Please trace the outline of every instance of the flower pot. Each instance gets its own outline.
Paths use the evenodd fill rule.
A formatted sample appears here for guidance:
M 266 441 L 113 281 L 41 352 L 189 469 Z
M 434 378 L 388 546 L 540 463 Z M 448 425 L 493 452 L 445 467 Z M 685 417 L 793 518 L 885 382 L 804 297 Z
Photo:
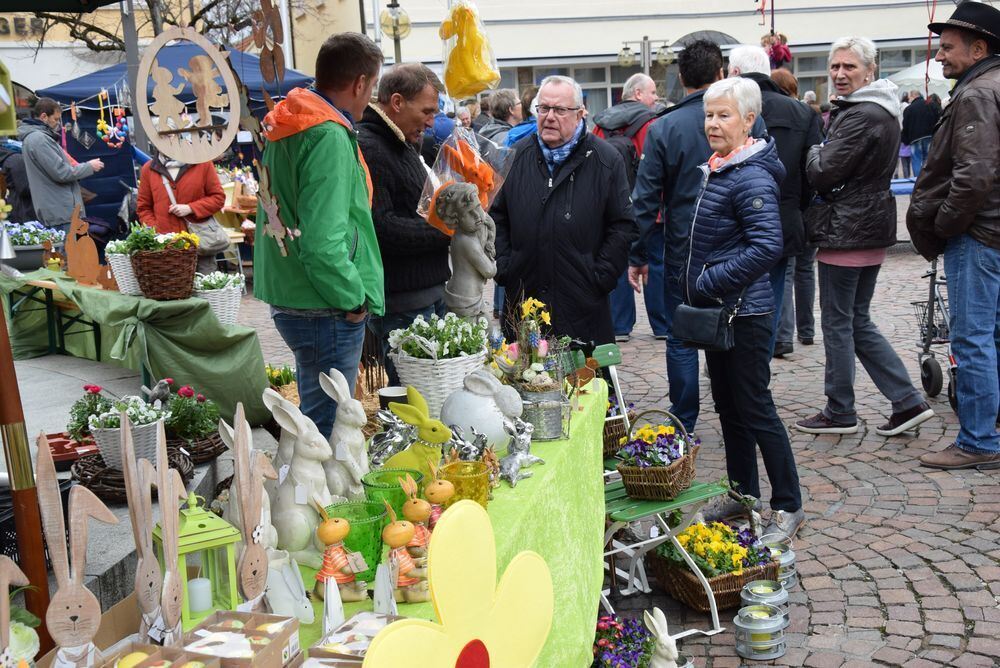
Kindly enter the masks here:
M 241 304 L 242 290 L 238 287 L 231 286 L 225 288 L 210 290 L 195 290 L 192 296 L 208 301 L 210 308 L 222 325 L 236 325 Z
M 528 391 L 522 387 L 518 389 L 523 401 L 524 411 L 521 419 L 533 425 L 532 441 L 556 440 L 568 437 L 570 410 L 570 404 L 560 389 L 537 392 Z
M 438 418 L 445 400 L 455 391 L 462 387 L 465 376 L 483 366 L 486 358 L 486 350 L 476 354 L 444 359 L 429 359 L 413 357 L 401 349 L 394 357 L 395 366 L 403 386 L 411 385 L 419 391 L 427 403 L 431 418 Z
M 109 467 L 121 471 L 122 467 L 120 435 L 120 429 L 92 429 L 92 435 L 105 464 Z M 132 426 L 132 436 L 136 459 L 144 458 L 156 463 L 157 429 L 158 421 L 149 424 Z
M 43 257 L 45 250 L 42 245 L 31 245 L 29 246 L 12 246 L 15 253 L 15 258 L 8 260 L 3 260 L 2 264 L 12 267 L 21 271 L 32 271 L 43 267 Z M 61 249 L 63 245 L 61 242 L 57 244 L 53 244 L 53 250 L 57 251 Z
M 123 254 L 106 254 L 108 264 L 110 265 L 120 292 L 123 294 L 135 296 L 142 296 L 143 294 L 135 275 L 130 256 Z
M 131 257 L 133 268 L 140 287 L 147 298 L 162 301 L 189 298 L 193 290 L 194 277 L 198 259 L 196 248 L 191 247 L 183 250 L 172 249 L 156 251 L 142 251 L 134 253 Z

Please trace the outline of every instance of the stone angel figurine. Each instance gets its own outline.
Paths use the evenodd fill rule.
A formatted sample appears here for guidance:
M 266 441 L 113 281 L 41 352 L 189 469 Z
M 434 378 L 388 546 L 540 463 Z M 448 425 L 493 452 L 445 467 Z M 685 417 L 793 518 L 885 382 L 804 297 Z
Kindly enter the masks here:
M 442 188 L 435 198 L 434 205 L 437 216 L 454 232 L 450 247 L 452 275 L 445 288 L 445 300 L 449 310 L 463 317 L 477 316 L 483 313 L 483 291 L 485 283 L 496 274 L 495 249 L 495 224 L 481 206 L 478 190 L 474 185 L 466 183 L 453 183 Z

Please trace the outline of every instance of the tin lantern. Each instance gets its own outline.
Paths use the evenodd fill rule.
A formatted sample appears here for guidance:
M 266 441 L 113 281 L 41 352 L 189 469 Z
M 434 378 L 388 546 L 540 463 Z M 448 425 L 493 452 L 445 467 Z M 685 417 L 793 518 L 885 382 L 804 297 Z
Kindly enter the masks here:
M 772 558 L 777 559 L 779 564 L 778 580 L 787 592 L 798 584 L 797 570 L 795 565 L 796 557 L 790 538 L 780 533 L 769 533 L 761 537 L 761 543 L 770 549 Z
M 741 599 L 743 607 L 758 604 L 767 604 L 776 607 L 787 617 L 788 611 L 788 593 L 782 586 L 780 582 L 772 580 L 756 580 L 746 584 L 741 591 Z
M 787 648 L 784 632 L 789 623 L 786 615 L 773 605 L 763 604 L 755 604 L 741 608 L 734 618 L 736 651 L 741 658 L 756 660 L 770 660 L 783 656 Z
M 178 532 L 178 571 L 181 575 L 183 584 L 182 625 L 185 632 L 193 628 L 204 618 L 218 610 L 236 610 L 240 602 L 236 569 L 235 546 L 242 538 L 240 531 L 204 507 L 204 499 L 191 492 L 186 501 L 187 507 L 181 510 Z M 154 545 L 162 568 L 163 564 L 162 526 L 158 524 L 153 530 Z

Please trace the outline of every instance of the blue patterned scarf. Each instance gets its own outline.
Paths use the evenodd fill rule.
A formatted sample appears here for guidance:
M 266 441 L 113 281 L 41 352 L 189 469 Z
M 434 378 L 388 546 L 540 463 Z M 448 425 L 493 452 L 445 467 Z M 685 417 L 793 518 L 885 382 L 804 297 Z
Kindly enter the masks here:
M 585 124 L 585 120 L 581 120 L 572 138 L 564 144 L 555 148 L 549 148 L 542 140 L 540 134 L 536 136 L 551 175 L 554 174 L 555 169 L 565 161 L 579 142 L 584 134 Z

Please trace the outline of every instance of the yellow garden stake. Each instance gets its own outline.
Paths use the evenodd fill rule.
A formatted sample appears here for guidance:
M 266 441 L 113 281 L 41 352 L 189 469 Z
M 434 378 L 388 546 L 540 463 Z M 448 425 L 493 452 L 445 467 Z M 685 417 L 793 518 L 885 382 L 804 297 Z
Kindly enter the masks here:
M 428 556 L 428 580 L 438 623 L 417 619 L 405 619 L 388 626 L 374 638 L 364 660 L 363 668 L 386 668 L 404 665 L 416 665 L 428 668 L 485 668 L 489 667 L 526 668 L 533 665 L 542 650 L 552 625 L 554 601 L 551 577 L 547 564 L 537 552 L 520 552 L 509 563 L 498 584 L 496 578 L 496 553 L 493 529 L 487 512 L 475 501 L 463 500 L 456 503 L 441 516 L 431 537 Z

